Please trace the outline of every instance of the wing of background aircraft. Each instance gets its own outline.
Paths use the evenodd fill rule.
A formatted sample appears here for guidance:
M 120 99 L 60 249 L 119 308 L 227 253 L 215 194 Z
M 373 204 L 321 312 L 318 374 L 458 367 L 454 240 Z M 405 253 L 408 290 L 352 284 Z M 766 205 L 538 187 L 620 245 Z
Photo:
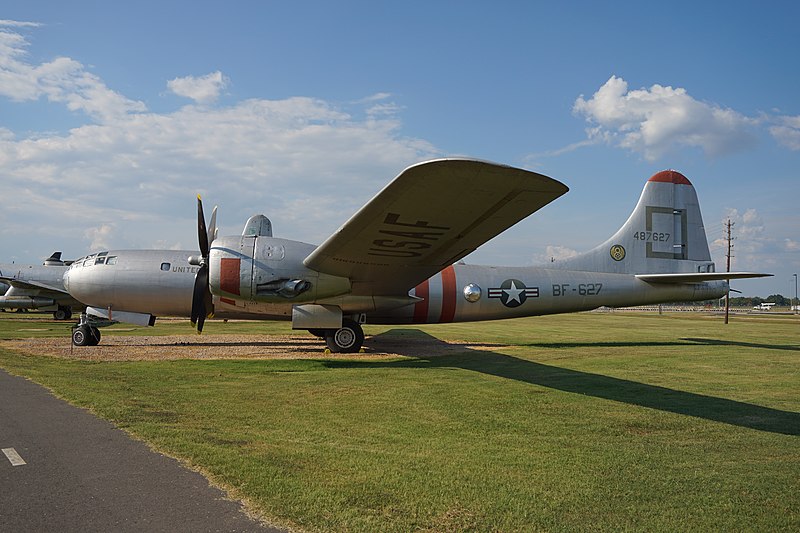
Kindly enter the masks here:
M 350 278 L 354 295 L 380 295 L 404 294 L 413 287 L 466 256 L 481 245 L 568 191 L 567 186 L 547 176 L 516 168 L 481 161 L 461 159 L 442 159 L 408 167 L 303 261 L 306 266 L 319 272 Z
M 58 320 L 70 319 L 72 313 L 72 307 L 81 304 L 67 292 L 63 286 L 57 286 L 53 281 L 46 281 L 26 279 L 25 280 L 6 276 L 0 276 L 0 281 L 9 286 L 0 297 L 0 308 L 35 309 L 57 306 L 52 315 Z
M 48 291 L 54 295 L 69 297 L 69 293 L 62 287 L 61 288 L 43 282 L 31 280 L 22 280 L 10 277 L 0 276 L 0 281 L 9 285 L 11 289 L 26 290 L 26 291 L 35 290 L 40 291 L 40 295 L 44 291 Z

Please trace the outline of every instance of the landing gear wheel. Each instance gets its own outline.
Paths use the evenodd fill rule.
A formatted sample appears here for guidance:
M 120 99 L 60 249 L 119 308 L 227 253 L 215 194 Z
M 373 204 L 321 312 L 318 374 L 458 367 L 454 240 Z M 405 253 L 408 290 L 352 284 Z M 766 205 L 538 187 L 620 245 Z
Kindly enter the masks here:
M 68 318 L 66 309 L 62 307 L 60 307 L 52 313 L 55 320 L 65 320 Z
M 95 346 L 99 344 L 101 337 L 99 329 L 93 326 L 85 325 L 80 325 L 82 326 L 75 327 L 72 332 L 72 341 L 75 346 Z
M 91 333 L 89 326 L 79 326 L 74 328 L 72 332 L 72 341 L 75 346 L 86 346 L 90 345 Z
M 357 353 L 363 344 L 364 336 L 363 330 L 359 324 L 351 319 L 345 318 L 342 322 L 342 327 L 335 330 L 328 330 L 325 338 L 328 348 L 334 353 Z

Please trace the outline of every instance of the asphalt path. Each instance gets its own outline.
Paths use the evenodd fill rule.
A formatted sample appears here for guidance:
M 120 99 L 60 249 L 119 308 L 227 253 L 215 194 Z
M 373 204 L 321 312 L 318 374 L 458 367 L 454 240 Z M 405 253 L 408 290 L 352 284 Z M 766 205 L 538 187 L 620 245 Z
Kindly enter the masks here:
M 151 451 L 144 443 L 134 440 L 111 424 L 56 398 L 46 389 L 23 378 L 12 376 L 0 369 L 0 456 L 0 531 L 108 531 L 277 532 L 282 530 L 267 528 L 246 516 L 240 503 L 228 500 L 224 492 L 211 486 L 202 475 L 182 467 L 176 460 Z

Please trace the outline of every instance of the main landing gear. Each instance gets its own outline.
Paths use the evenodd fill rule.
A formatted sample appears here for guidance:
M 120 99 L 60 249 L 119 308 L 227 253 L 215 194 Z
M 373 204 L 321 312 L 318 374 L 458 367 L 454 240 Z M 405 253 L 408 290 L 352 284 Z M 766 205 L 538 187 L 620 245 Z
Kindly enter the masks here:
M 57 310 L 53 311 L 53 316 L 55 320 L 67 320 L 71 319 L 72 315 L 72 308 L 69 306 L 58 306 Z
M 342 327 L 338 329 L 309 329 L 309 332 L 316 336 L 324 339 L 328 348 L 333 353 L 358 353 L 362 346 L 364 338 L 363 328 L 355 321 L 345 317 L 342 321 Z

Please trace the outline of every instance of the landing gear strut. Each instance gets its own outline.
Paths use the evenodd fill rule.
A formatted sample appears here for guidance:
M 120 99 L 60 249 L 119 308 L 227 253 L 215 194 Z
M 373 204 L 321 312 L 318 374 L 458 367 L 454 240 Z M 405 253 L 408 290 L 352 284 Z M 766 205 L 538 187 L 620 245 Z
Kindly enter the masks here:
M 345 317 L 342 321 L 342 327 L 338 329 L 333 329 L 325 330 L 324 337 L 328 348 L 334 353 L 358 353 L 363 343 L 364 337 L 363 330 L 359 324 L 353 320 Z

